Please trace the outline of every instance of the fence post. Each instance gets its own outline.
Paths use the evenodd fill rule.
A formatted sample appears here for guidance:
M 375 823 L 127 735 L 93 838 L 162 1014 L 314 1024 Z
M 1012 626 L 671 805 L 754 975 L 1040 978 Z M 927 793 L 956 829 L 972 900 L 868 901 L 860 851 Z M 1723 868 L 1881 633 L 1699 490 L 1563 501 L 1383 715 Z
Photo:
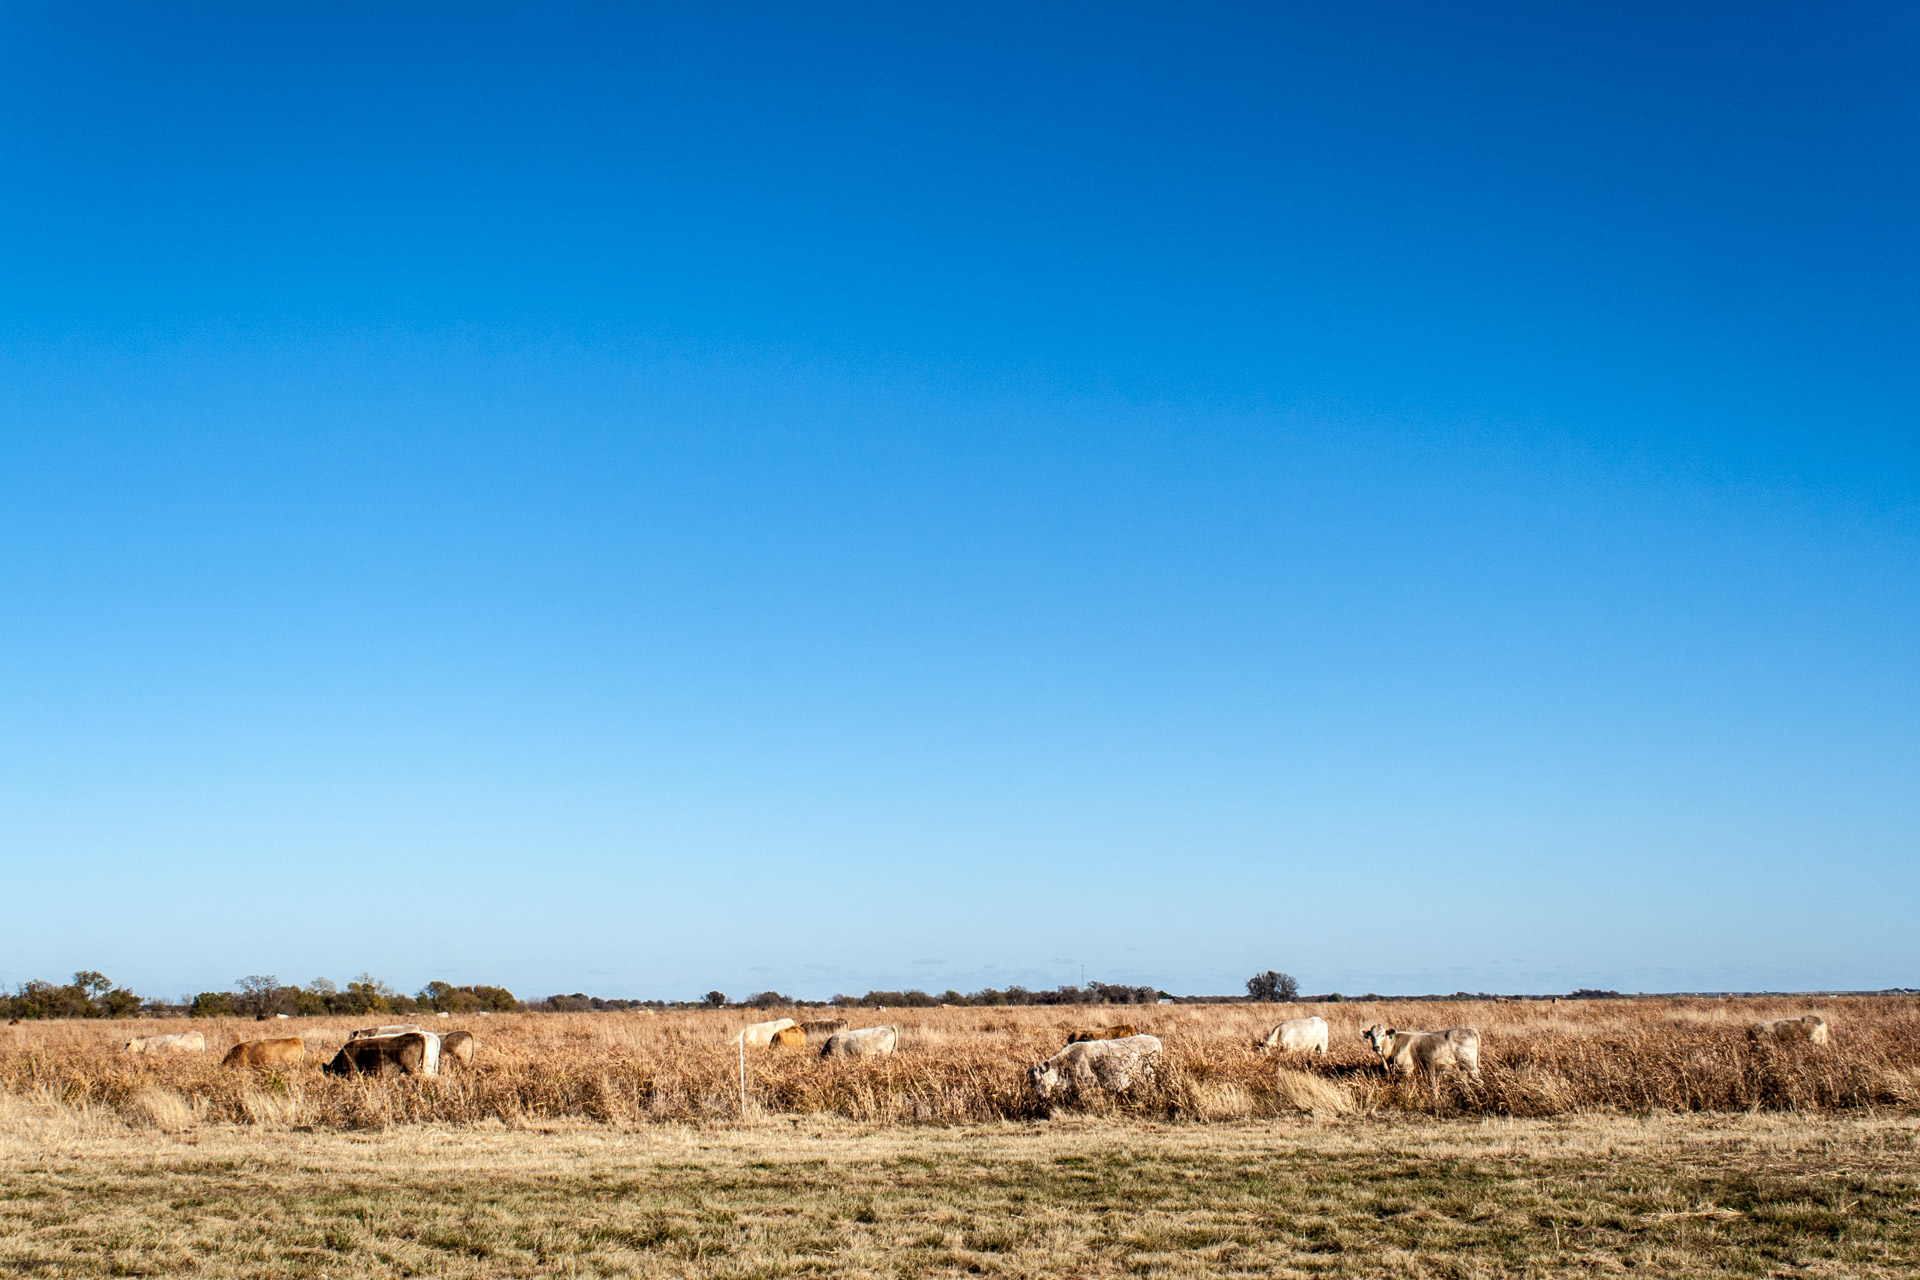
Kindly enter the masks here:
M 739 1036 L 740 1054 L 740 1111 L 743 1121 L 746 1115 L 747 1104 L 746 1087 L 745 1056 L 744 1052 L 745 1046 L 746 1032 L 744 1027 Z

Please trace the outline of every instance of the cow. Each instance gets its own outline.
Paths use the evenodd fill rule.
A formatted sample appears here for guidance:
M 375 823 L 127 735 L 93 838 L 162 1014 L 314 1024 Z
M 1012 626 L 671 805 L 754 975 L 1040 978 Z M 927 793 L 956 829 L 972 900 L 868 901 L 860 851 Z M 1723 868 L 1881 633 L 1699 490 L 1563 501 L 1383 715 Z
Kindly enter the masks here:
M 818 1041 L 823 1042 L 833 1034 L 848 1028 L 849 1024 L 846 1019 L 825 1019 L 807 1021 L 799 1024 L 799 1029 L 804 1032 L 809 1041 Z
M 475 1037 L 465 1030 L 451 1030 L 441 1035 L 441 1058 L 443 1063 L 450 1058 L 464 1065 L 470 1064 L 477 1044 Z
M 1067 1042 L 1069 1044 L 1115 1039 L 1129 1038 L 1139 1034 L 1132 1026 L 1124 1024 L 1100 1028 L 1079 1029 L 1070 1031 Z
M 411 1032 L 422 1032 L 423 1028 L 415 1024 L 386 1024 L 375 1027 L 357 1029 L 349 1032 L 349 1039 L 353 1039 L 400 1034 Z
M 781 1029 L 774 1033 L 770 1041 L 771 1047 L 788 1048 L 803 1048 L 807 1040 L 805 1032 L 799 1025 Z
M 1818 1015 L 1809 1014 L 1801 1017 L 1777 1019 L 1752 1023 L 1746 1031 L 1750 1043 L 1773 1042 L 1805 1042 L 1817 1045 L 1829 1044 L 1829 1025 L 1826 1019 Z
M 136 1037 L 127 1041 L 124 1046 L 125 1051 L 131 1054 L 170 1052 L 205 1052 L 206 1046 L 204 1033 L 192 1032 Z
M 407 1075 L 437 1076 L 442 1039 L 435 1033 L 412 1031 L 392 1034 L 358 1035 L 351 1037 L 324 1070 L 332 1075 L 385 1074 L 394 1068 Z
M 1323 1056 L 1328 1052 L 1329 1030 L 1327 1022 L 1318 1015 L 1305 1018 L 1289 1019 L 1278 1024 L 1262 1039 L 1256 1040 L 1253 1047 L 1257 1053 L 1270 1050 L 1315 1052 Z
M 1418 1067 L 1436 1075 L 1442 1069 L 1461 1068 L 1476 1082 L 1480 1077 L 1478 1059 L 1480 1040 L 1479 1032 L 1472 1028 L 1453 1028 L 1441 1031 L 1399 1031 L 1376 1024 L 1360 1033 L 1382 1060 L 1383 1069 L 1411 1077 Z
M 733 1043 L 740 1044 L 744 1036 L 744 1044 L 748 1047 L 765 1047 L 771 1044 L 772 1038 L 777 1032 L 797 1025 L 793 1018 L 782 1018 L 751 1024 L 733 1038 Z
M 1066 1096 L 1084 1096 L 1097 1088 L 1116 1093 L 1125 1091 L 1137 1080 L 1153 1077 L 1163 1045 L 1157 1037 L 1145 1033 L 1124 1038 L 1084 1041 L 1069 1044 L 1046 1061 L 1029 1066 L 1028 1080 L 1041 1100 L 1049 1103 Z
M 303 1040 L 299 1037 L 287 1037 L 240 1043 L 234 1046 L 223 1059 L 222 1067 L 262 1067 L 291 1065 L 302 1060 L 304 1053 Z
M 894 1052 L 898 1039 L 897 1027 L 889 1025 L 839 1031 L 828 1037 L 821 1051 L 821 1057 L 847 1056 L 852 1057 L 886 1056 Z

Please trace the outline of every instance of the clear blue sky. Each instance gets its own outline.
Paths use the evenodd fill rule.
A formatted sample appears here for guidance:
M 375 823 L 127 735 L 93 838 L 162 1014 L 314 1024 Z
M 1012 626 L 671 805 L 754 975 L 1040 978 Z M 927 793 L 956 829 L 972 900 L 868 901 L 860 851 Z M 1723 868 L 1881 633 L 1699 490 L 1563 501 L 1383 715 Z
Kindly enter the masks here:
M 1218 992 L 1277 966 L 1315 992 L 1920 986 L 1920 20 L 1909 5 L 1055 6 L 308 6 L 302 11 L 31 3 L 0 13 L 0 982 L 97 968 L 150 994 L 224 987 L 243 974 L 504 982 L 522 994 L 668 995 L 1119 980 Z

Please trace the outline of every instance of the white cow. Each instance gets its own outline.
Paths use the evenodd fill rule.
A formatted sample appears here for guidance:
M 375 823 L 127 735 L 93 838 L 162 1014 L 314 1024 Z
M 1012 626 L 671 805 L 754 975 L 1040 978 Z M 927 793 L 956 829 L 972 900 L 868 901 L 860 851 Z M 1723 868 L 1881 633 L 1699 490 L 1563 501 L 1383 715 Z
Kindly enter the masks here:
M 1795 1018 L 1785 1018 L 1753 1023 L 1748 1027 L 1748 1037 L 1751 1042 L 1758 1043 L 1763 1041 L 1780 1042 L 1804 1041 L 1816 1045 L 1829 1044 L 1829 1025 L 1826 1018 L 1810 1014 Z
M 1375 1025 L 1360 1033 L 1383 1060 L 1383 1067 L 1410 1077 L 1418 1067 L 1432 1073 L 1451 1068 L 1464 1069 L 1475 1081 L 1479 1079 L 1480 1034 L 1474 1028 L 1453 1028 L 1441 1031 L 1400 1031 Z
M 838 1056 L 864 1057 L 889 1055 L 895 1051 L 898 1039 L 897 1027 L 890 1025 L 840 1031 L 829 1036 L 822 1050 L 821 1057 Z
M 773 1037 L 777 1032 L 797 1025 L 793 1018 L 782 1018 L 751 1024 L 733 1038 L 734 1043 L 739 1044 L 744 1036 L 744 1042 L 747 1047 L 765 1047 L 770 1045 Z
M 1254 1050 L 1309 1051 L 1324 1055 L 1328 1052 L 1329 1030 L 1327 1022 L 1318 1015 L 1305 1018 L 1292 1019 L 1281 1022 L 1263 1039 L 1255 1042 Z
M 133 1054 L 171 1052 L 204 1052 L 207 1046 L 203 1032 L 196 1032 L 176 1033 L 132 1038 L 124 1044 L 125 1051 Z
M 1042 1101 L 1050 1102 L 1070 1094 L 1087 1094 L 1098 1088 L 1117 1093 L 1127 1090 L 1137 1079 L 1152 1078 L 1163 1046 L 1158 1038 L 1147 1033 L 1124 1038 L 1072 1043 L 1044 1062 L 1032 1064 L 1028 1069 L 1029 1081 Z

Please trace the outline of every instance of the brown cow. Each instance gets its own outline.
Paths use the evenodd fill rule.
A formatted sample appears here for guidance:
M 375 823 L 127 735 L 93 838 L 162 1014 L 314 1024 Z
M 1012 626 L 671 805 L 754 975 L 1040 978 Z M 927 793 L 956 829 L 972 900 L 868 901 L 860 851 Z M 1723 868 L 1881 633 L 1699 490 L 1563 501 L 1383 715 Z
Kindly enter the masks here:
M 798 1027 L 810 1041 L 823 1041 L 832 1035 L 849 1027 L 847 1019 L 825 1019 L 803 1022 Z
M 383 1074 L 394 1068 L 407 1075 L 438 1075 L 439 1037 L 430 1033 L 411 1032 L 390 1035 L 357 1037 L 348 1040 L 336 1056 L 325 1068 L 326 1073 L 338 1075 Z
M 1131 1025 L 1120 1024 L 1115 1026 L 1074 1030 L 1069 1033 L 1067 1044 L 1129 1038 L 1139 1034 Z
M 787 1048 L 800 1048 L 805 1046 L 807 1037 L 803 1029 L 797 1026 L 781 1029 L 773 1035 L 770 1041 L 770 1047 Z
M 304 1056 L 303 1040 L 298 1036 L 239 1043 L 234 1046 L 223 1060 L 223 1066 L 262 1067 L 288 1065 L 299 1062 Z
M 1757 1022 L 1750 1025 L 1747 1031 L 1749 1041 L 1756 1044 L 1767 1041 L 1780 1042 L 1802 1041 L 1817 1045 L 1829 1044 L 1829 1025 L 1826 1019 L 1818 1015 L 1809 1014 L 1802 1017 L 1786 1018 Z
M 441 1035 L 441 1056 L 443 1064 L 450 1057 L 464 1065 L 470 1064 L 477 1044 L 475 1037 L 465 1030 L 452 1030 Z

